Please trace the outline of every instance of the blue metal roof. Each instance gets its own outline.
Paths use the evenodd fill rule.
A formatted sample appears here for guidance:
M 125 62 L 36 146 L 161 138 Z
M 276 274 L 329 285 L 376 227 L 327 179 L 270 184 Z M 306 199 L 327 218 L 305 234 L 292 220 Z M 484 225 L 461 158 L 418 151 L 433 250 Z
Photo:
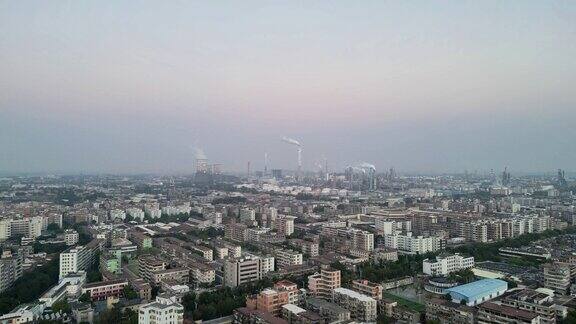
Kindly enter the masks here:
M 483 295 L 492 291 L 497 290 L 503 288 L 507 289 L 507 282 L 502 280 L 496 279 L 484 279 L 462 285 L 447 289 L 446 291 L 450 293 L 452 292 L 460 295 L 469 299 L 474 299 L 475 296 Z

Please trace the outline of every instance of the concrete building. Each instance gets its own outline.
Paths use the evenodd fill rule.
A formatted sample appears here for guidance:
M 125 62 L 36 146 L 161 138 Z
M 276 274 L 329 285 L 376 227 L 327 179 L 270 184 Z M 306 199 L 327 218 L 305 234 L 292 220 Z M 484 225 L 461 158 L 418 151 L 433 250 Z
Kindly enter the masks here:
M 64 239 L 67 246 L 73 246 L 77 244 L 79 240 L 79 236 L 78 232 L 73 229 L 66 229 L 64 232 Z
M 60 254 L 59 271 L 59 278 L 61 279 L 70 273 L 75 273 L 81 271 L 87 271 L 96 261 L 96 255 L 100 250 L 100 240 L 97 239 L 93 240 L 85 246 L 78 246 L 70 248 Z
M 423 260 L 423 272 L 424 274 L 436 276 L 441 275 L 445 276 L 450 273 L 458 271 L 464 269 L 472 268 L 474 265 L 474 257 L 465 257 L 461 255 L 457 254 L 450 254 L 444 253 L 437 256 L 435 260 L 427 259 Z
M 289 236 L 293 234 L 294 232 L 294 220 L 297 218 L 292 216 L 282 215 L 277 218 L 275 222 L 276 229 L 278 233 L 285 236 Z
M 383 293 L 383 289 L 382 285 L 365 280 L 353 280 L 352 283 L 351 289 L 360 293 L 368 296 L 373 298 L 377 300 L 381 300 Z
M 519 309 L 490 302 L 486 302 L 478 307 L 478 312 L 477 319 L 479 324 L 498 323 L 521 323 L 536 324 L 541 323 L 539 314 Z
M 351 317 L 351 312 L 347 309 L 340 306 L 332 302 L 327 301 L 323 299 L 315 298 L 307 298 L 305 302 L 306 308 L 315 312 L 319 314 L 330 323 L 338 322 L 342 322 L 349 321 Z
M 247 257 L 236 259 L 229 259 L 224 262 L 224 284 L 229 287 L 234 287 L 248 282 L 260 280 L 270 267 L 268 258 L 262 258 L 255 256 L 245 256 Z
M 180 304 L 169 299 L 161 298 L 153 302 L 140 306 L 138 312 L 139 316 L 138 321 L 139 324 L 182 324 L 184 320 L 183 316 L 184 312 L 184 307 Z
M 365 231 L 359 230 L 354 230 L 352 234 L 352 249 L 369 252 L 373 250 L 374 250 L 374 234 Z
M 431 298 L 426 301 L 426 321 L 436 321 L 447 324 L 475 324 L 475 309 L 471 307 L 464 305 L 454 303 L 447 300 L 436 298 Z
M 551 324 L 556 323 L 557 310 L 560 306 L 556 304 L 555 305 L 553 295 L 548 295 L 548 294 L 530 289 L 522 289 L 508 295 L 501 300 L 502 305 L 538 314 L 540 318 L 540 323 L 545 324 Z
M 333 296 L 332 301 L 351 312 L 351 318 L 361 321 L 368 322 L 374 322 L 377 318 L 377 300 L 349 289 L 343 288 L 336 288 L 333 292 Z
M 276 262 L 279 268 L 284 268 L 292 266 L 301 265 L 303 264 L 303 258 L 302 253 L 297 252 L 292 250 L 282 249 L 277 249 L 274 254 L 275 256 Z
M 124 279 L 115 280 L 98 282 L 86 284 L 82 289 L 82 294 L 88 293 L 92 300 L 93 301 L 97 301 L 106 300 L 110 297 L 119 298 L 123 296 L 124 287 L 128 286 L 128 281 Z
M 274 288 L 269 288 L 262 291 L 257 295 L 248 299 L 247 302 L 247 308 L 254 309 L 271 313 L 275 316 L 279 316 L 281 312 L 282 306 L 289 304 L 297 304 L 299 301 L 299 293 L 300 293 L 296 284 L 286 280 L 275 283 Z
M 11 219 L 3 219 L 1 220 L 0 221 L 0 241 L 2 241 L 6 240 L 11 237 L 12 233 Z
M 408 254 L 423 254 L 429 252 L 433 252 L 441 249 L 441 242 L 439 238 L 434 236 L 427 237 L 419 236 L 412 236 L 412 233 L 408 233 L 405 235 L 385 235 L 384 238 L 385 243 L 385 247 L 396 249 L 400 252 Z
M 116 209 L 114 209 L 110 211 L 110 219 L 113 220 L 119 219 L 123 221 L 126 217 L 126 213 L 122 210 Z
M 321 272 L 315 274 L 308 277 L 308 288 L 312 296 L 328 300 L 332 299 L 333 290 L 341 286 L 341 275 L 340 270 L 325 269 L 321 269 Z
M 543 266 L 544 272 L 544 287 L 552 290 L 559 294 L 564 295 L 569 294 L 572 280 L 574 272 L 574 266 L 567 263 L 557 262 L 552 263 L 548 263 Z

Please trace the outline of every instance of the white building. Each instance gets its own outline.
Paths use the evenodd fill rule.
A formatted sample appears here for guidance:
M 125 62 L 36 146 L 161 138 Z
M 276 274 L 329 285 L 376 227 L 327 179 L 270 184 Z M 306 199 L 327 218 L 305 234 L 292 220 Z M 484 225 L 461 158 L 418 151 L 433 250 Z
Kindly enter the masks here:
M 378 218 L 375 219 L 375 227 L 378 233 L 384 235 L 391 235 L 395 233 L 397 229 L 396 227 L 396 223 L 393 221 L 378 217 Z
M 297 252 L 292 250 L 282 249 L 277 249 L 279 250 L 275 251 L 275 256 L 277 261 L 278 267 L 283 268 L 298 265 L 302 265 L 303 263 L 303 258 L 302 253 Z
M 423 272 L 424 274 L 436 276 L 441 275 L 445 276 L 450 273 L 458 271 L 463 269 L 472 268 L 474 265 L 474 257 L 465 257 L 458 254 L 448 255 L 450 254 L 442 254 L 437 256 L 435 260 L 431 260 L 427 259 L 423 260 Z
M 336 288 L 333 292 L 333 296 L 332 301 L 342 307 L 350 311 L 353 319 L 364 322 L 375 322 L 377 318 L 377 301 L 370 297 L 346 288 Z
M 79 240 L 79 236 L 78 232 L 72 229 L 66 229 L 64 233 L 64 239 L 65 241 L 67 246 L 72 246 L 77 244 Z
M 441 247 L 441 243 L 439 238 L 434 236 L 426 237 L 421 236 L 413 237 L 411 231 L 405 235 L 384 235 L 385 243 L 385 247 L 396 249 L 402 252 L 410 254 L 423 254 L 429 252 L 433 252 L 439 250 Z
M 142 221 L 144 220 L 145 214 L 141 209 L 137 208 L 130 208 L 126 210 L 127 214 L 130 216 L 135 220 Z
M 365 231 L 359 230 L 355 230 L 352 234 L 352 239 L 353 249 L 355 249 L 363 251 L 369 251 L 367 252 L 374 250 L 374 234 Z
M 30 223 L 28 237 L 34 238 L 38 237 L 42 235 L 43 219 L 43 217 L 39 216 L 34 217 L 30 218 Z
M 160 218 L 162 214 L 162 212 L 159 208 L 157 204 L 149 204 L 151 205 L 146 204 L 144 209 L 145 215 L 153 219 L 158 218 Z
M 110 211 L 110 219 L 112 220 L 119 219 L 124 220 L 126 216 L 126 214 L 123 210 L 115 209 Z
M 261 258 L 257 256 L 250 255 L 242 258 L 226 260 L 224 264 L 224 284 L 229 287 L 235 287 L 242 284 L 262 279 L 263 275 L 268 272 L 274 270 L 274 258 Z
M 139 317 L 138 324 L 179 324 L 183 323 L 183 319 L 184 307 L 180 304 L 170 299 L 164 298 L 157 298 L 156 301 L 140 306 L 139 311 Z
M 11 220 L 9 219 L 4 219 L 0 220 L 0 241 L 6 240 L 11 237 L 11 232 L 12 234 L 11 227 Z
M 294 233 L 294 221 L 297 217 L 282 215 L 277 219 L 275 223 L 277 231 L 282 234 L 286 236 L 289 236 Z
M 95 261 L 96 253 L 99 247 L 95 239 L 86 246 L 78 246 L 69 249 L 65 251 L 60 254 L 59 271 L 59 278 L 61 279 L 70 273 L 75 273 L 81 271 L 86 271 Z

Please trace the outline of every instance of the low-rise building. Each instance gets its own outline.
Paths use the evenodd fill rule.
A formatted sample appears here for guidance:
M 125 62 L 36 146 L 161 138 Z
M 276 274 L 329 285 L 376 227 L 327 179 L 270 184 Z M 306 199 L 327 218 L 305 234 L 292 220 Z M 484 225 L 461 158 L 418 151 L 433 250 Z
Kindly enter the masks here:
M 64 233 L 64 239 L 67 246 L 72 246 L 77 244 L 79 240 L 79 236 L 78 232 L 73 229 L 66 229 Z
M 459 303 L 463 303 L 469 306 L 475 306 L 504 294 L 508 288 L 507 282 L 499 279 L 483 279 L 473 282 L 451 288 L 446 290 L 451 297 L 453 302 Z
M 123 279 L 122 279 L 108 281 L 96 282 L 85 285 L 82 289 L 82 294 L 88 293 L 93 301 L 104 300 L 111 297 L 119 298 L 123 296 L 124 287 L 128 286 L 128 281 Z
M 383 289 L 382 285 L 365 280 L 353 280 L 352 283 L 351 289 L 358 292 L 378 300 L 382 299 Z
M 426 301 L 426 320 L 431 321 L 437 321 L 441 323 L 452 324 L 475 324 L 475 312 L 474 308 L 464 305 L 453 303 L 445 299 L 433 298 Z
M 442 275 L 444 276 L 450 273 L 474 267 L 474 257 L 466 257 L 459 254 L 452 254 L 442 253 L 435 258 L 435 260 L 425 259 L 422 264 L 423 266 L 423 273 L 429 275 L 437 276 Z
M 336 288 L 333 293 L 333 297 L 332 301 L 344 308 L 350 310 L 351 314 L 351 318 L 361 321 L 369 322 L 376 321 L 377 315 L 377 302 L 375 299 L 346 288 Z
M 479 324 L 498 323 L 519 323 L 536 324 L 540 323 L 540 316 L 535 313 L 515 308 L 509 306 L 501 305 L 491 302 L 486 302 L 479 306 L 477 318 Z
M 170 299 L 160 298 L 155 301 L 141 306 L 138 311 L 139 316 L 138 321 L 139 324 L 181 324 L 184 320 L 183 316 L 184 312 L 184 307 L 180 304 Z

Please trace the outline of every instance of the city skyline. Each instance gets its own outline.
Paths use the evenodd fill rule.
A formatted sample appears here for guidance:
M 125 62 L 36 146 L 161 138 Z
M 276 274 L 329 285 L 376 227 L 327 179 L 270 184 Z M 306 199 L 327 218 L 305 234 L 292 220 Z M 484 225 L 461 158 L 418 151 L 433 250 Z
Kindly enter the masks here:
M 498 173 L 506 166 L 513 172 L 553 172 L 559 168 L 572 172 L 576 157 L 575 94 L 570 87 L 576 82 L 576 5 L 569 2 L 426 2 L 418 3 L 365 1 L 353 4 L 341 1 L 312 3 L 247 1 L 240 3 L 208 2 L 135 2 L 85 3 L 50 1 L 34 2 L 0 1 L 0 107 L 0 173 L 36 172 L 85 173 L 194 173 L 195 148 L 202 148 L 213 163 L 222 163 L 224 171 L 243 172 L 249 160 L 254 170 L 263 170 L 265 152 L 269 157 L 270 168 L 297 170 L 296 149 L 281 141 L 286 136 L 301 141 L 303 170 L 314 170 L 326 157 L 331 170 L 342 171 L 346 166 L 368 161 L 382 171 L 392 167 L 403 172 L 433 173 L 494 170 Z

